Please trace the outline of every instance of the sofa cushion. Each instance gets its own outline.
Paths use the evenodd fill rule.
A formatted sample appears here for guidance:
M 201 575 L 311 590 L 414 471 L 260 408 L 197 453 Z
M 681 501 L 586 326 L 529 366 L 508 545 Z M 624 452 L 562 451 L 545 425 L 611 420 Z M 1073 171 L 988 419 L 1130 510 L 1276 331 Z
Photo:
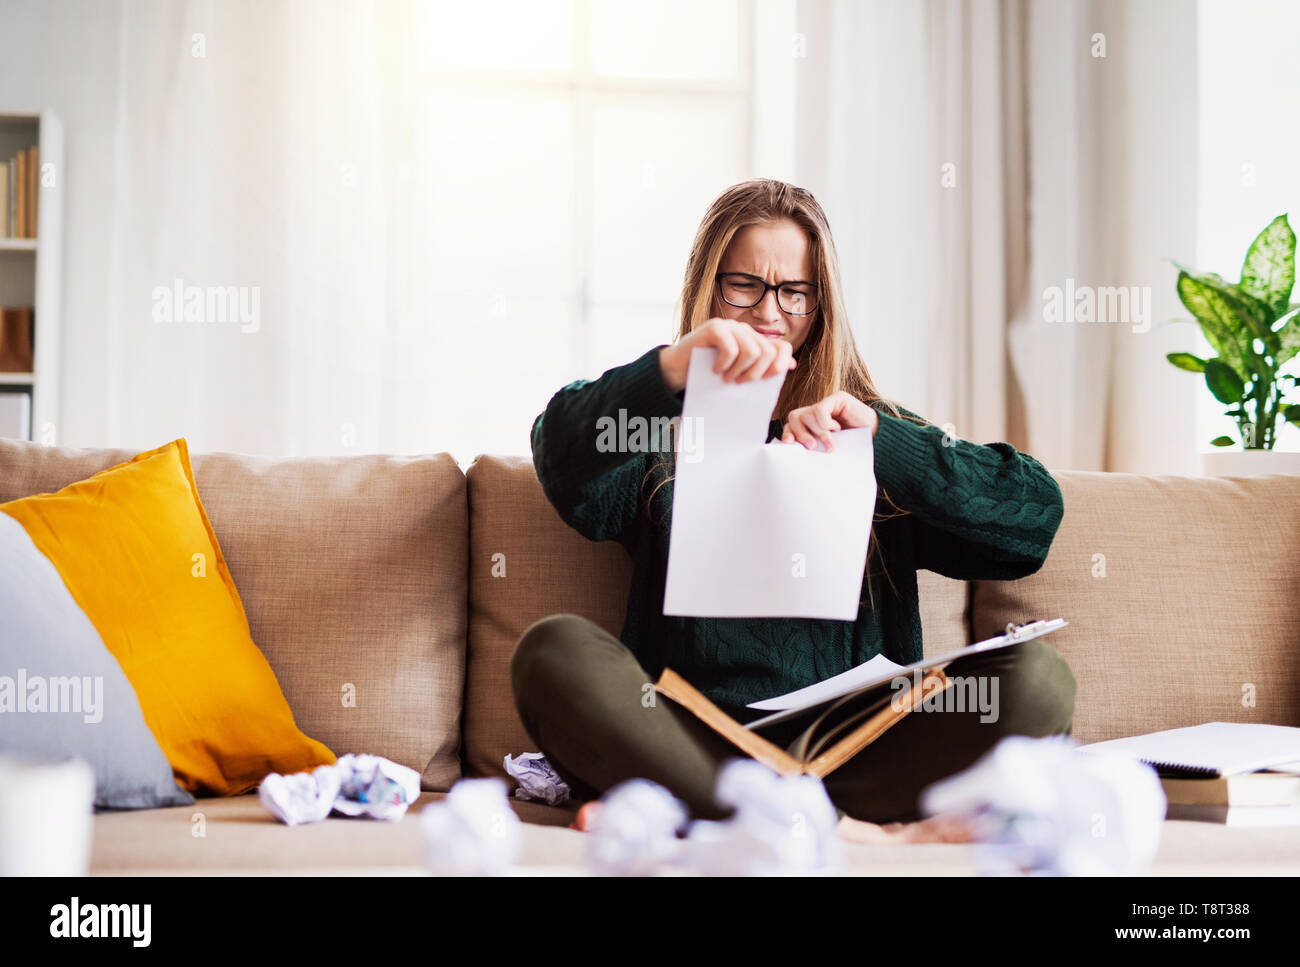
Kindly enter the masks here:
M 84 759 L 94 769 L 96 808 L 129 809 L 192 804 L 193 796 L 176 784 L 171 766 L 143 717 L 134 689 L 86 614 L 75 601 L 59 572 L 15 519 L 0 512 L 0 682 L 0 756 L 39 760 Z M 29 687 L 35 681 L 45 693 Z
M 197 491 L 184 438 L 70 484 L 54 494 L 37 494 L 0 504 L 0 512 L 17 521 L 58 574 L 132 685 L 145 721 L 172 766 L 176 781 L 191 794 L 232 795 L 254 789 L 269 772 L 297 772 L 335 763 L 334 752 L 298 729 L 273 671 L 252 639 L 242 603 Z
M 299 727 L 337 752 L 375 753 L 421 771 L 425 789 L 447 789 L 459 776 L 459 723 L 464 676 L 466 516 L 464 475 L 449 454 L 414 457 L 379 456 L 276 459 L 215 453 L 192 456 L 199 491 L 246 610 L 252 636 L 276 674 Z M 0 501 L 56 490 L 134 456 L 133 451 L 58 448 L 0 439 Z
M 216 799 L 200 798 L 192 806 L 95 815 L 90 871 L 96 875 L 164 874 L 234 872 L 258 874 L 297 871 L 321 873 L 418 872 L 427 859 L 418 816 L 423 809 L 444 799 L 446 793 L 425 791 L 398 822 L 332 816 L 322 821 L 289 827 L 276 820 L 253 794 Z M 584 834 L 563 828 L 574 822 L 576 803 L 556 807 L 511 798 L 510 807 L 526 825 L 520 861 L 524 866 L 557 865 L 581 866 Z
M 919 570 L 917 576 L 919 605 L 922 627 L 924 655 L 930 658 L 965 646 L 972 643 L 969 624 L 969 582 L 957 580 L 926 570 Z
M 524 629 L 540 618 L 559 612 L 582 614 L 616 636 L 622 629 L 633 563 L 622 546 L 613 541 L 593 543 L 562 521 L 543 493 L 530 457 L 479 455 L 466 472 L 470 522 L 469 581 L 469 628 L 466 679 L 463 764 L 466 775 L 507 777 L 501 764 L 505 755 L 537 750 L 515 711 L 509 668 L 514 648 Z
M 1064 517 L 1042 569 L 1014 582 L 972 582 L 972 629 L 977 639 L 997 634 L 1008 621 L 1063 617 L 1071 623 L 1047 638 L 1069 662 L 1078 683 L 1073 734 L 1082 743 L 1218 720 L 1300 725 L 1300 477 L 1203 478 L 1055 470 L 1064 500 Z
M 505 755 L 536 750 L 516 714 L 509 674 L 510 660 L 520 635 L 532 622 L 551 614 L 565 612 L 583 615 L 616 636 L 622 630 L 632 569 L 631 559 L 616 541 L 592 543 L 562 521 L 544 495 L 529 457 L 479 456 L 467 471 L 470 520 L 470 617 L 467 673 L 464 762 L 466 775 L 506 777 L 501 763 Z M 927 652 L 950 650 L 969 642 L 965 617 L 967 584 L 925 571 L 917 574 Z
M 419 813 L 445 798 L 443 793 L 425 792 L 400 821 L 390 823 L 337 817 L 291 828 L 276 822 L 253 795 L 200 800 L 193 806 L 95 815 L 90 869 L 91 875 L 259 874 L 289 872 L 322 874 L 421 875 L 425 856 Z M 1165 821 L 1152 873 L 1159 875 L 1200 876 L 1285 875 L 1300 867 L 1300 828 L 1237 828 L 1205 822 Z M 578 874 L 586 869 L 590 835 L 566 828 L 574 819 L 574 803 L 559 807 L 511 799 L 511 807 L 524 822 L 517 872 L 530 875 Z M 969 875 L 976 871 L 976 847 L 965 844 L 879 844 L 843 843 L 844 873 L 876 876 Z

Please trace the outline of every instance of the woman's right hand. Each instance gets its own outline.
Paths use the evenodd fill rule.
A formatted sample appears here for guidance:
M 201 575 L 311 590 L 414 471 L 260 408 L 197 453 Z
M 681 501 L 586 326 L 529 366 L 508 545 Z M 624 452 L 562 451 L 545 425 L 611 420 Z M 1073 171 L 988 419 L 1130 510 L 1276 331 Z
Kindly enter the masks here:
M 721 374 L 724 382 L 739 382 L 782 375 L 796 366 L 791 343 L 783 338 L 772 338 L 760 334 L 748 324 L 715 316 L 676 343 L 660 350 L 659 359 L 662 374 L 669 389 L 675 393 L 685 388 L 691 350 L 697 347 L 718 349 L 713 371 Z

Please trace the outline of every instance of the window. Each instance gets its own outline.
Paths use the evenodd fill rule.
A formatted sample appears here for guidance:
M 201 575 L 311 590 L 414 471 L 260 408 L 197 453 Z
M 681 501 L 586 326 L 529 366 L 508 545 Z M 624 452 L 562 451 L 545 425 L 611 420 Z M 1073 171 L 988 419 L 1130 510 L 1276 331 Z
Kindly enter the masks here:
M 686 259 L 700 218 L 715 195 L 764 164 L 754 136 L 756 15 L 769 37 L 787 51 L 760 85 L 782 104 L 793 104 L 788 32 L 793 30 L 793 2 L 766 6 L 760 15 L 751 0 L 664 0 L 652 6 L 604 0 L 518 0 L 478 5 L 444 2 L 421 6 L 416 34 L 419 100 L 411 127 L 413 155 L 431 162 L 415 175 L 416 190 L 437 222 L 412 270 L 422 273 L 420 324 L 438 357 L 455 356 L 457 377 L 438 391 L 439 413 L 411 413 L 398 399 L 399 442 L 406 449 L 428 448 L 430 419 L 436 420 L 435 447 L 451 451 L 464 467 L 477 453 L 528 454 L 531 422 L 558 388 L 573 379 L 594 377 L 672 338 Z M 421 352 L 398 358 L 398 391 L 420 379 Z M 775 124 L 771 138 L 788 137 L 789 124 Z M 428 405 L 428 387 L 411 396 Z

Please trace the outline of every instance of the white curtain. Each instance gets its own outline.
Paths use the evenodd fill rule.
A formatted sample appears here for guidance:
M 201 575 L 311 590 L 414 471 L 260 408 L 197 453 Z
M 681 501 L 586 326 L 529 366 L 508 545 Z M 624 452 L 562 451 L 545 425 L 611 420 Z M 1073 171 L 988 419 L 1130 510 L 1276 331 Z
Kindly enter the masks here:
M 357 0 L 344 4 L 188 1 L 122 4 L 119 37 L 113 184 L 105 433 L 109 444 L 145 447 L 185 434 L 195 449 L 284 454 L 451 452 L 464 466 L 478 453 L 529 454 L 531 421 L 561 385 L 631 360 L 672 337 L 682 273 L 697 222 L 716 193 L 751 173 L 751 87 L 778 103 L 783 95 L 779 71 L 751 84 L 749 6 L 673 0 L 636 6 L 605 0 L 502 0 L 475 6 L 452 0 Z M 192 286 L 258 296 L 257 324 L 157 320 L 157 294 Z M 765 112 L 767 140 L 789 115 Z M 689 14 L 702 28 L 687 37 L 674 26 Z M 779 20 L 787 5 L 772 3 L 763 21 Z
M 108 442 L 142 447 L 185 434 L 196 448 L 275 453 L 361 451 L 391 447 L 392 398 L 406 389 L 398 362 L 417 363 L 420 354 L 401 355 L 405 319 L 389 296 L 425 246 L 430 226 L 388 223 L 395 156 L 401 129 L 387 123 L 402 88 L 384 54 L 403 24 L 395 6 L 381 21 L 368 3 L 333 6 L 328 17 L 313 18 L 310 5 L 173 3 L 122 6 L 116 150 L 116 195 L 110 268 Z M 204 297 L 202 318 L 188 317 L 160 296 L 169 289 Z M 207 292 L 232 286 L 243 301 L 241 316 L 206 301 Z M 431 414 L 437 403 L 436 387 L 428 386 L 422 400 Z
M 814 51 L 799 72 L 800 144 L 798 176 L 824 203 L 837 236 L 857 341 L 882 391 L 971 441 L 1008 440 L 1053 468 L 1195 473 L 1194 385 L 1166 363 L 1163 355 L 1187 342 L 1188 332 L 1162 323 L 1181 314 L 1167 260 L 1195 243 L 1195 9 L 1169 0 L 1136 5 L 1102 1 L 934 0 L 859 3 L 842 0 L 803 0 L 798 17 Z M 1048 321 L 1044 292 L 1137 286 L 1150 294 L 1150 316 L 1127 324 Z
M 671 298 L 698 217 L 716 190 L 748 174 L 735 98 L 598 98 L 590 169 L 572 163 L 587 132 L 565 91 L 461 92 L 433 69 L 464 47 L 429 11 L 459 11 L 455 3 L 359 2 L 336 5 L 189 2 L 121 4 L 112 166 L 102 181 L 113 193 L 107 297 L 104 444 L 145 447 L 185 434 L 194 447 L 279 454 L 452 451 L 464 463 L 477 452 L 528 453 L 527 424 L 556 388 L 670 339 L 674 320 L 667 304 L 626 302 L 644 281 Z M 1055 468 L 1194 473 L 1197 381 L 1167 365 L 1164 353 L 1189 347 L 1192 330 L 1163 323 L 1180 316 L 1169 259 L 1195 255 L 1195 6 L 1172 1 L 801 0 L 796 8 L 794 175 L 824 203 L 836 235 L 857 342 L 883 391 L 971 441 L 1009 440 Z M 1137 287 L 1151 297 L 1147 332 L 1128 325 L 1047 322 L 1043 292 L 1072 286 Z M 258 309 L 255 322 L 204 320 L 158 321 L 160 293 L 197 288 L 201 296 L 230 290 Z M 514 3 L 509 37 L 532 46 L 499 50 L 503 61 L 565 52 L 545 31 L 566 0 Z M 576 285 L 575 253 L 588 230 L 596 272 Z M 755 73 L 770 76 L 784 55 L 764 48 Z M 770 121 L 776 109 L 760 97 L 752 114 Z

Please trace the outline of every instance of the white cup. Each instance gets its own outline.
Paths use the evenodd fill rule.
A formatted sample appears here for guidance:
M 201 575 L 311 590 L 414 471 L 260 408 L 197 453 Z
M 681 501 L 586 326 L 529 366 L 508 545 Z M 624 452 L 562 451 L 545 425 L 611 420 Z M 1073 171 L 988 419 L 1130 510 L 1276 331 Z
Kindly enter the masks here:
M 93 819 L 95 778 L 92 766 L 80 759 L 52 762 L 0 757 L 0 876 L 30 876 L 34 875 L 81 876 L 88 872 Z

